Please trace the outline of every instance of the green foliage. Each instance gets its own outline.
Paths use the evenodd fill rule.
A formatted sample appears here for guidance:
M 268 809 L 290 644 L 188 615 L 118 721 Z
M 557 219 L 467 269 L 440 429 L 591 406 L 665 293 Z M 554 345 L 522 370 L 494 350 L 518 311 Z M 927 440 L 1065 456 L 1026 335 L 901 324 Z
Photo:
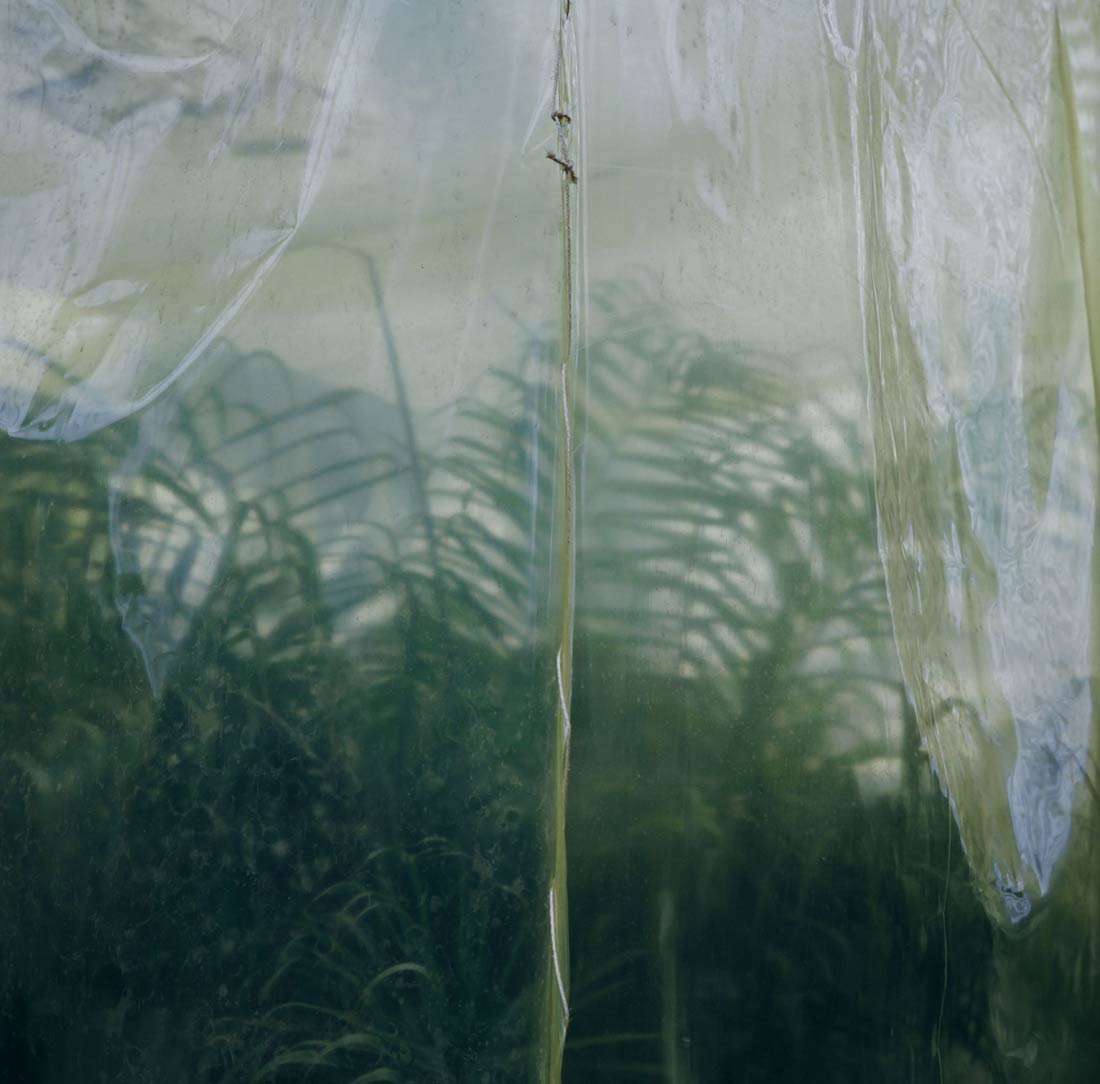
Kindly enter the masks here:
M 545 966 L 550 734 L 555 702 L 550 582 L 558 434 L 552 339 L 528 332 L 520 361 L 448 416 L 447 438 L 409 445 L 440 428 L 422 418 L 411 428 L 389 404 L 317 387 L 269 355 L 221 351 L 216 364 L 130 427 L 73 447 L 0 443 L 0 716 L 5 734 L 0 767 L 0 1054 L 12 1082 L 87 1080 L 236 1084 L 528 1081 Z M 857 428 L 822 401 L 784 390 L 778 361 L 718 346 L 637 305 L 638 291 L 608 290 L 593 298 L 593 334 L 577 404 L 580 510 L 576 676 L 569 806 L 573 994 L 566 1081 L 994 1080 L 992 937 L 975 901 L 947 812 L 920 760 L 915 726 L 895 740 L 901 781 L 890 796 L 871 801 L 858 793 L 852 767 L 883 752 L 866 723 L 902 714 Z

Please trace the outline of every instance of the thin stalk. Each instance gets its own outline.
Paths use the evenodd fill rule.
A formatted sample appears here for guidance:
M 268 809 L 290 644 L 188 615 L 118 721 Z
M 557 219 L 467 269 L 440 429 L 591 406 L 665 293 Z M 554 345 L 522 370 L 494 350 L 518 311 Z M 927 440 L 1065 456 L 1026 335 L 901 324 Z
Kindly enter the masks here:
M 1058 71 L 1066 114 L 1066 131 L 1071 170 L 1090 359 L 1094 396 L 1093 413 L 1100 439 L 1100 265 L 1096 244 L 1096 230 L 1100 228 L 1100 217 L 1096 213 L 1096 203 L 1088 195 L 1085 178 L 1079 119 L 1081 109 L 1091 110 L 1095 120 L 1095 106 L 1077 100 L 1071 58 L 1058 13 L 1055 9 L 1054 24 Z M 1091 753 L 1100 759 L 1100 684 L 1096 655 L 1100 647 L 1100 500 L 1096 500 L 1093 532 L 1090 612 L 1091 688 Z M 1094 939 L 1100 926 L 1100 882 L 1094 881 L 1087 900 L 1091 911 L 1090 933 Z M 1091 945 L 1094 967 L 1100 954 L 1100 944 L 1095 939 Z M 1096 17 L 1092 16 L 1094 31 Z
M 559 626 L 554 679 L 556 694 L 555 727 L 552 745 L 550 881 L 548 891 L 549 957 L 545 987 L 545 1059 L 539 1076 L 550 1084 L 560 1083 L 566 1031 L 569 1019 L 568 912 L 565 819 L 571 728 L 570 707 L 572 694 L 576 508 L 573 429 L 573 383 L 576 366 L 574 212 L 573 194 L 577 181 L 571 138 L 573 125 L 569 75 L 570 45 L 572 39 L 571 0 L 559 0 L 558 44 L 554 80 L 554 110 L 552 117 L 557 129 L 557 152 L 547 155 L 560 169 L 562 236 L 562 319 L 559 367 L 561 434 L 558 491 L 562 494 L 557 534 L 559 561 Z
M 380 280 L 373 257 L 368 254 L 361 254 L 366 263 L 392 377 L 407 448 L 414 492 L 422 522 L 431 570 L 438 617 L 443 627 L 447 628 L 447 610 L 438 545 L 428 494 L 427 476 L 416 438 L 414 421 L 403 377 L 395 339 L 389 322 Z

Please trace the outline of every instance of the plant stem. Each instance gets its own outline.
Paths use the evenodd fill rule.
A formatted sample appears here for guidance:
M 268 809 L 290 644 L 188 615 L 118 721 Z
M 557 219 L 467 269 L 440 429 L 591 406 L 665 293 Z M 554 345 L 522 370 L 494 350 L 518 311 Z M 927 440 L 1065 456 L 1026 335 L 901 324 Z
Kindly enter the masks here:
M 1073 66 L 1058 12 L 1055 11 L 1055 41 L 1059 79 L 1066 108 L 1066 135 L 1071 168 L 1077 238 L 1082 280 L 1094 398 L 1093 415 L 1100 439 L 1100 257 L 1097 252 L 1095 230 L 1100 229 L 1100 220 L 1095 199 L 1089 196 L 1085 178 L 1081 132 L 1081 112 L 1088 111 L 1095 120 L 1096 108 L 1092 103 L 1079 101 L 1075 92 Z M 1096 499 L 1093 526 L 1090 613 L 1090 649 L 1091 731 L 1088 749 L 1100 761 L 1100 682 L 1098 678 L 1096 654 L 1100 647 L 1100 499 Z M 1090 915 L 1091 956 L 1095 967 L 1100 960 L 1100 880 L 1094 878 L 1086 900 Z M 1093 14 L 1093 29 L 1095 33 L 1096 18 Z
M 398 352 L 386 309 L 380 280 L 373 257 L 363 253 L 378 314 L 387 358 L 389 363 L 406 442 L 415 498 L 419 507 L 431 571 L 438 617 L 443 628 L 447 628 L 447 606 L 437 542 L 427 489 L 427 476 L 416 438 L 414 421 L 402 373 Z
M 546 1006 L 545 1064 L 540 1076 L 550 1084 L 559 1084 L 569 1017 L 568 912 L 565 818 L 571 729 L 570 708 L 572 689 L 576 509 L 573 430 L 573 379 L 576 363 L 574 244 L 573 235 L 573 191 L 578 179 L 571 146 L 573 125 L 567 47 L 571 39 L 571 0 L 560 0 L 553 120 L 557 129 L 557 151 L 550 157 L 560 170 L 562 233 L 562 323 L 559 367 L 561 434 L 559 478 L 562 499 L 556 539 L 559 555 L 559 628 L 554 677 L 556 693 L 555 727 L 552 747 L 551 812 L 551 873 L 548 893 L 549 961 L 545 986 Z

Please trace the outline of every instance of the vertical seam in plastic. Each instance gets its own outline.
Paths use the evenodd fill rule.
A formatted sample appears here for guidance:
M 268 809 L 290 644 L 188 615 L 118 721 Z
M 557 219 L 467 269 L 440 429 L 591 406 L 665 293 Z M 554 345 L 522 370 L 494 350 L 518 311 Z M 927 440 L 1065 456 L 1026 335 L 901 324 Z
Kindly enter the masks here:
M 575 59 L 572 0 L 560 0 L 551 116 L 556 128 L 555 149 L 546 155 L 560 172 L 562 288 L 561 339 L 559 366 L 561 445 L 559 464 L 560 519 L 557 524 L 560 624 L 555 662 L 556 693 L 555 724 L 552 744 L 551 817 L 551 871 L 548 895 L 549 961 L 546 989 L 546 1051 L 545 1079 L 551 1084 L 559 1084 L 569 1015 L 568 992 L 568 911 L 566 883 L 565 813 L 570 749 L 575 571 L 575 534 L 576 508 L 573 427 L 573 388 L 577 354 L 576 321 L 574 219 L 576 208 L 574 194 L 578 178 L 573 156 L 573 63 Z

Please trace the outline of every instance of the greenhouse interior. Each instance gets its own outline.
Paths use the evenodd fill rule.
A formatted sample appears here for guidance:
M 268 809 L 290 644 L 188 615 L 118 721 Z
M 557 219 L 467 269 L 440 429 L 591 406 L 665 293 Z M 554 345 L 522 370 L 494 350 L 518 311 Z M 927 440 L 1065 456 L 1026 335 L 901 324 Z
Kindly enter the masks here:
M 1100 1064 L 1100 3 L 1079 0 L 5 0 L 0 28 L 0 1084 L 1097 1084 Z

